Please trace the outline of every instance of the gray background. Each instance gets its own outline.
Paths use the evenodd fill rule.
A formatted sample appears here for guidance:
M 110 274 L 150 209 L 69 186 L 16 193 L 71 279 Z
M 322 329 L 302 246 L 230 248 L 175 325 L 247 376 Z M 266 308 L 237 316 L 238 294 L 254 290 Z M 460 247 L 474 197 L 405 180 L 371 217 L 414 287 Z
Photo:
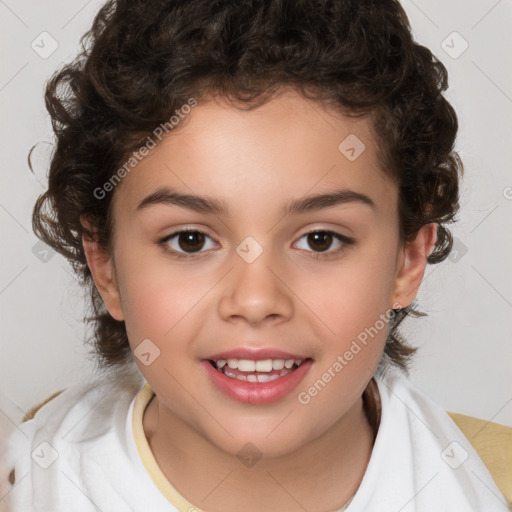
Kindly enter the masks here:
M 403 0 L 417 40 L 432 50 L 448 68 L 451 85 L 447 96 L 457 110 L 460 126 L 457 148 L 465 165 L 460 220 L 453 230 L 457 249 L 446 262 L 428 268 L 417 300 L 429 317 L 409 320 L 407 332 L 413 344 L 421 347 L 411 374 L 415 384 L 445 408 L 512 426 L 512 304 L 511 237 L 512 211 L 511 134 L 512 86 L 510 62 L 512 2 L 504 0 Z M 82 341 L 86 333 L 81 321 L 85 310 L 82 294 L 66 261 L 59 255 L 44 252 L 31 230 L 31 207 L 45 187 L 48 158 L 51 152 L 52 130 L 43 103 L 43 84 L 55 69 L 75 56 L 80 35 L 87 29 L 102 2 L 75 0 L 45 2 L 0 0 L 1 51 L 0 88 L 2 158 L 1 162 L 0 217 L 2 244 L 0 274 L 0 420 L 5 424 L 19 421 L 24 411 L 52 393 L 88 376 L 91 369 Z M 28 149 L 41 140 L 34 153 L 35 176 L 28 171 L 27 160 Z M 52 44 L 59 45 L 52 54 Z

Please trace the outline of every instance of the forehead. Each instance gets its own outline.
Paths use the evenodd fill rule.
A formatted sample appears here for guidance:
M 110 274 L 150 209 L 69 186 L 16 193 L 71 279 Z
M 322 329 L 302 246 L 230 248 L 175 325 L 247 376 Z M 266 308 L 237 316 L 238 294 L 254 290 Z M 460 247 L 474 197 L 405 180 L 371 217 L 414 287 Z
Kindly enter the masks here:
M 282 197 L 283 202 L 314 192 L 318 193 L 345 187 L 371 196 L 376 203 L 383 200 L 394 203 L 397 188 L 381 167 L 378 144 L 370 118 L 344 116 L 335 110 L 324 108 L 320 103 L 305 98 L 297 92 L 288 90 L 253 110 L 242 110 L 221 98 L 212 98 L 200 103 L 183 116 L 176 131 L 171 132 L 125 177 L 117 188 L 114 198 L 119 207 L 135 209 L 142 199 L 162 186 L 166 185 L 185 193 L 218 198 L 227 203 L 245 207 L 261 205 L 262 198 L 269 203 Z

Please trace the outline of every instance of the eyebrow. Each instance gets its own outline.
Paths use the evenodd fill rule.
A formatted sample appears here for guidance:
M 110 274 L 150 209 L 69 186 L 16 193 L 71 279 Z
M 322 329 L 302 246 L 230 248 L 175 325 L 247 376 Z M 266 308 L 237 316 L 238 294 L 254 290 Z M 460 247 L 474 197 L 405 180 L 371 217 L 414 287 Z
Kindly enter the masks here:
M 160 204 L 172 206 L 179 206 L 202 213 L 221 215 L 228 215 L 229 209 L 226 202 L 213 198 L 181 193 L 167 187 L 157 190 L 143 199 L 137 207 L 138 212 L 151 206 Z M 369 206 L 376 211 L 376 206 L 373 200 L 367 195 L 348 189 L 344 189 L 331 192 L 293 200 L 284 207 L 284 212 L 286 215 L 303 213 L 316 211 L 342 204 L 353 203 L 358 203 Z
M 348 189 L 345 189 L 294 200 L 287 204 L 284 210 L 286 214 L 302 213 L 320 210 L 342 204 L 353 203 L 357 203 L 369 206 L 374 210 L 376 210 L 376 206 L 373 200 L 367 195 Z
M 228 208 L 226 203 L 217 199 L 189 194 L 184 194 L 166 187 L 157 190 L 143 199 L 137 207 L 137 210 L 142 210 L 154 205 L 161 204 L 173 206 L 174 205 L 179 206 L 203 213 L 207 213 L 221 215 L 228 215 Z

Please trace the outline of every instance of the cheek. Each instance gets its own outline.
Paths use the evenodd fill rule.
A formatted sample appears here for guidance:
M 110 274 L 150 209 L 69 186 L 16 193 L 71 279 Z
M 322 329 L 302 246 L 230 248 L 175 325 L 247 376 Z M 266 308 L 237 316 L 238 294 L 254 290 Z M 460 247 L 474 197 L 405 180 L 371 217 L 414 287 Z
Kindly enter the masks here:
M 363 326 L 374 317 L 379 315 L 387 310 L 393 289 L 394 266 L 392 258 L 384 258 L 371 253 L 367 255 L 358 254 L 344 260 L 337 265 L 332 265 L 303 278 L 301 293 L 320 315 L 329 318 L 331 322 L 339 328 L 346 329 Z
M 386 252 L 376 247 L 372 250 L 363 251 L 342 260 L 337 264 L 325 268 L 306 279 L 304 275 L 300 293 L 305 304 L 311 308 L 315 315 L 312 320 L 319 329 L 316 333 L 319 343 L 317 348 L 321 356 L 322 371 L 332 366 L 337 360 L 338 356 L 342 356 L 341 366 L 330 370 L 341 376 L 332 387 L 340 386 L 346 388 L 347 380 L 355 384 L 357 380 L 375 368 L 381 358 L 388 332 L 391 312 L 390 305 L 393 289 L 394 261 L 390 250 Z
M 205 272 L 205 268 L 183 265 L 170 264 L 165 258 L 139 255 L 140 257 L 131 257 L 119 262 L 120 284 L 121 297 L 126 327 L 130 344 L 134 348 L 144 339 L 149 338 L 158 344 L 163 354 L 168 348 L 178 349 L 180 339 L 186 344 L 193 340 L 200 327 L 200 322 L 194 321 L 199 311 L 203 311 L 208 301 L 208 292 L 215 284 L 218 278 L 213 271 Z
M 193 306 L 197 299 L 188 287 L 184 287 L 177 283 L 156 282 L 150 284 L 147 280 L 142 280 L 140 278 L 133 279 L 125 289 L 123 297 L 123 310 L 125 314 L 125 323 L 130 339 L 130 343 L 138 341 L 134 338 L 153 338 L 157 340 L 163 340 L 172 332 L 174 328 Z
M 132 347 L 145 338 L 161 339 L 166 332 L 184 315 L 189 301 L 186 296 L 188 291 L 177 275 L 170 275 L 157 262 L 152 264 L 148 262 L 147 256 L 133 254 L 129 257 L 120 258 L 117 264 L 120 294 L 129 340 Z

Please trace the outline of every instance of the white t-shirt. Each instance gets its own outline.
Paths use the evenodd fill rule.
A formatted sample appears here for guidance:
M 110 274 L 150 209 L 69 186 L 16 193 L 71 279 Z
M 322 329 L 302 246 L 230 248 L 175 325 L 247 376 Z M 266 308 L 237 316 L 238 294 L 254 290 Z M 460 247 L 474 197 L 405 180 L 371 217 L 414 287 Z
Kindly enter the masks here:
M 15 484 L 5 499 L 9 500 L 11 512 L 200 512 L 200 507 L 190 503 L 176 490 L 159 469 L 145 437 L 142 425 L 143 412 L 154 393 L 145 381 L 127 383 L 125 378 L 116 384 L 102 381 L 78 384 L 67 389 L 40 409 L 32 420 L 22 423 L 10 439 L 9 460 L 15 467 Z M 347 512 L 504 512 L 508 510 L 505 499 L 477 454 L 446 412 L 413 386 L 405 376 L 391 375 L 376 376 L 382 406 L 381 421 L 369 464 L 359 489 L 347 508 Z

